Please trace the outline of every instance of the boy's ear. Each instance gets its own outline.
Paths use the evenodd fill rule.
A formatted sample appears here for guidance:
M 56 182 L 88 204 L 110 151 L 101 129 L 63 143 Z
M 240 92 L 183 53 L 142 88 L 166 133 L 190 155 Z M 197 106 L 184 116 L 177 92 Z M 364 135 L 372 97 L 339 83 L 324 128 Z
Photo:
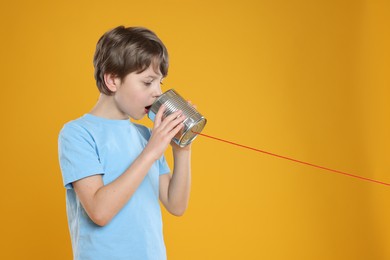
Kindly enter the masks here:
M 105 84 L 111 92 L 116 92 L 120 83 L 120 80 L 115 74 L 109 73 L 105 74 L 104 73 L 104 78 Z

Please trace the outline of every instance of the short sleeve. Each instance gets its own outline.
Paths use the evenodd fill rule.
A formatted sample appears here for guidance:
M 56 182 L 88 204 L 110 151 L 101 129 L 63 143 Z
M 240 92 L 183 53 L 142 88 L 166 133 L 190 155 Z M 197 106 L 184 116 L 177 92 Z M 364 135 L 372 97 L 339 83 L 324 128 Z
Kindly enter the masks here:
M 93 138 L 86 129 L 76 125 L 72 125 L 66 124 L 60 133 L 58 140 L 58 149 L 60 166 L 62 174 L 64 187 L 68 189 L 73 189 L 72 183 L 86 177 L 98 174 L 104 174 L 104 171 L 99 159 L 98 152 Z

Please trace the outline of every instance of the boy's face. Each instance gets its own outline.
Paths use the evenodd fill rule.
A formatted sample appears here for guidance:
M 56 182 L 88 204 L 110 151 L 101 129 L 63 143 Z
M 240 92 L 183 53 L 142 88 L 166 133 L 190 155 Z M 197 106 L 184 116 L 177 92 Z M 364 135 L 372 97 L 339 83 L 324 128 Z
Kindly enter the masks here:
M 163 78 L 162 73 L 154 71 L 152 64 L 149 68 L 142 72 L 141 73 L 133 72 L 127 75 L 123 80 L 119 82 L 117 89 L 114 95 L 115 104 L 117 108 L 119 113 L 123 114 L 124 117 L 128 116 L 136 120 L 142 119 L 148 112 L 148 110 L 158 96 L 162 95 L 161 87 L 160 85 Z

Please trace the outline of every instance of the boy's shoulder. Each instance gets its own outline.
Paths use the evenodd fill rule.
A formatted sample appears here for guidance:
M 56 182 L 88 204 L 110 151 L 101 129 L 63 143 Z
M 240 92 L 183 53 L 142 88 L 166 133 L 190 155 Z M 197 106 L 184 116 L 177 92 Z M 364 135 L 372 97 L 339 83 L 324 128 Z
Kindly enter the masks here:
M 108 130 L 109 132 L 112 124 L 105 124 L 96 120 L 96 119 L 87 114 L 80 117 L 65 123 L 63 127 L 60 132 L 60 136 L 66 135 L 89 136 L 102 135 L 106 135 Z M 151 129 L 143 125 L 135 123 L 131 123 L 127 124 L 120 124 L 130 126 L 132 124 L 139 134 L 147 141 L 150 139 L 151 133 Z M 114 131 L 118 130 L 116 127 Z M 120 122 L 123 123 L 125 122 Z
M 82 129 L 87 123 L 83 116 L 80 117 L 75 119 L 74 119 L 65 123 L 62 128 L 61 131 L 62 132 L 70 131 L 78 129 Z
M 78 118 L 72 120 L 65 123 L 60 131 L 59 136 L 62 137 L 75 137 L 79 138 L 90 139 L 96 134 L 105 130 L 101 129 L 100 129 L 99 125 L 90 120 L 89 121 L 86 113 L 85 115 L 81 116 Z

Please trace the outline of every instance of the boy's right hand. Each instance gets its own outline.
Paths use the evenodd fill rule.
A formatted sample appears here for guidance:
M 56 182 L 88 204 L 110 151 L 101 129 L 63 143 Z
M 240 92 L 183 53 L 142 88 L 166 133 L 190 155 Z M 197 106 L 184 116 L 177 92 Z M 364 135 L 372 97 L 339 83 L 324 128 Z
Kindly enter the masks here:
M 151 136 L 147 145 L 143 151 L 150 154 L 154 160 L 158 160 L 163 154 L 173 138 L 184 126 L 183 121 L 187 118 L 181 113 L 183 112 L 179 110 L 164 118 L 163 117 L 164 112 L 167 108 L 163 105 L 162 105 L 156 115 L 155 118 Z

